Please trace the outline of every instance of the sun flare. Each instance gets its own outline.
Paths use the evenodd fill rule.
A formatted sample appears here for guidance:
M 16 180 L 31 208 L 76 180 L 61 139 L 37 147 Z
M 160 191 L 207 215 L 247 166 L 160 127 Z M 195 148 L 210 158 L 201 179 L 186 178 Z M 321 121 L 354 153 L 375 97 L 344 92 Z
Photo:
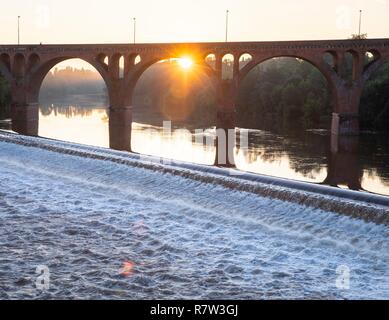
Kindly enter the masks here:
M 193 61 L 189 58 L 180 58 L 179 60 L 178 58 L 178 62 L 180 66 L 180 67 L 186 70 L 187 70 L 191 69 L 193 65 Z

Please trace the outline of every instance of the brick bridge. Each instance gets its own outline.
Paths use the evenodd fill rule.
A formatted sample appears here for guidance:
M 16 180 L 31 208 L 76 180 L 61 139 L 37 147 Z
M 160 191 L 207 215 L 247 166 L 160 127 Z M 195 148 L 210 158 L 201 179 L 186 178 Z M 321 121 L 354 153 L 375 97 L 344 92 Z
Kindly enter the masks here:
M 229 129 L 235 127 L 235 103 L 240 85 L 245 76 L 258 64 L 275 57 L 294 57 L 307 61 L 317 68 L 327 80 L 331 96 L 333 112 L 332 133 L 336 135 L 351 135 L 359 133 L 359 102 L 364 85 L 373 72 L 389 60 L 389 39 L 371 39 L 365 40 L 284 41 L 280 42 L 251 42 L 152 44 L 46 45 L 0 45 L 0 72 L 11 85 L 12 103 L 11 109 L 13 130 L 22 134 L 31 135 L 38 135 L 38 103 L 40 87 L 47 73 L 57 64 L 68 59 L 79 58 L 91 64 L 101 75 L 107 86 L 110 104 L 110 122 L 111 148 L 131 151 L 132 96 L 137 81 L 149 67 L 159 61 L 174 58 L 190 57 L 211 79 L 216 91 L 218 104 L 217 129 Z M 232 79 L 225 79 L 223 75 L 223 58 L 227 54 L 234 56 Z M 251 58 L 242 66 L 240 60 L 242 56 Z M 120 71 L 120 59 L 124 57 L 124 70 Z M 210 65 L 208 58 L 211 54 L 214 58 L 214 63 Z M 352 70 L 346 65 L 352 60 Z

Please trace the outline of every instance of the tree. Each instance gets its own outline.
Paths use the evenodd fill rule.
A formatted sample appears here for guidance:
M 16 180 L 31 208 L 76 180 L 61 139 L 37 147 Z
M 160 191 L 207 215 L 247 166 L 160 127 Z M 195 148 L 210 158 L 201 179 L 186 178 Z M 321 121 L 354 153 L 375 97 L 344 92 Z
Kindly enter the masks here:
M 351 37 L 352 40 L 364 40 L 368 38 L 368 36 L 365 32 L 365 34 L 352 34 Z

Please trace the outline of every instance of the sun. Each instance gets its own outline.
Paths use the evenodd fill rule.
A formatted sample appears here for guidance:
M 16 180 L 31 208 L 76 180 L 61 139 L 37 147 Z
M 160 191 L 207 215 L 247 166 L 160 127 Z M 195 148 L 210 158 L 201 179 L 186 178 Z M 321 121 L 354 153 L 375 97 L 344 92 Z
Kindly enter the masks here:
M 178 62 L 181 68 L 185 70 L 187 70 L 191 69 L 193 65 L 193 61 L 189 58 L 182 58 L 178 59 Z

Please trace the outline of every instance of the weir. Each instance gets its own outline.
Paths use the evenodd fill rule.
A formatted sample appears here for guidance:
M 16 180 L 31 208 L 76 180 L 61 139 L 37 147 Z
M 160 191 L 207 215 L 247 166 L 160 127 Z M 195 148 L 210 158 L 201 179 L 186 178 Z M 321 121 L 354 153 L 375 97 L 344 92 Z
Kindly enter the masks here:
M 121 152 L 102 148 L 79 145 L 73 143 L 54 141 L 50 139 L 22 136 L 0 130 L 0 141 L 31 147 L 84 158 L 101 160 L 120 164 L 135 168 L 140 168 L 181 177 L 212 185 L 219 185 L 229 189 L 255 194 L 271 198 L 339 213 L 379 224 L 389 225 L 389 197 L 374 194 L 334 188 L 320 184 L 309 183 L 243 172 L 238 170 L 185 163 L 179 161 L 169 160 L 169 164 L 161 164 L 161 159 L 154 157 Z

